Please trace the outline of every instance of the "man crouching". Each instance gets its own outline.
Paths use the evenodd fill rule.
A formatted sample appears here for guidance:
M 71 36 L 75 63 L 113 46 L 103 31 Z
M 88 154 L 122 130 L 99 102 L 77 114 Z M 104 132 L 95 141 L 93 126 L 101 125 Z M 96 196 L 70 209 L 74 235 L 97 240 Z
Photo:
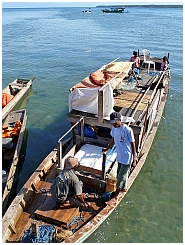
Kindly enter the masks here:
M 78 168 L 80 164 L 78 161 L 78 159 L 70 156 L 65 160 L 64 168 L 56 178 L 53 183 L 51 187 L 51 193 L 54 200 L 56 201 L 57 205 L 65 207 L 77 207 L 81 205 L 81 203 L 87 208 L 89 207 L 89 203 L 85 203 L 84 198 L 82 193 L 82 189 L 83 183 L 78 178 L 74 172 L 74 169 Z

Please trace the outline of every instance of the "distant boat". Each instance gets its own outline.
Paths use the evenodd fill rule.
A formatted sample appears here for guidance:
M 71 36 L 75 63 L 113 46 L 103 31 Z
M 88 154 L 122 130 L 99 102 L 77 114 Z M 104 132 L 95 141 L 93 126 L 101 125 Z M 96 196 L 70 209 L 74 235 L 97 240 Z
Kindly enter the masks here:
M 102 12 L 107 13 L 122 13 L 123 12 L 125 8 L 124 7 L 120 7 L 114 8 L 116 7 L 112 7 L 108 9 L 106 8 L 107 9 L 102 9 Z
M 87 13 L 91 13 L 91 10 L 85 10 L 81 12 Z

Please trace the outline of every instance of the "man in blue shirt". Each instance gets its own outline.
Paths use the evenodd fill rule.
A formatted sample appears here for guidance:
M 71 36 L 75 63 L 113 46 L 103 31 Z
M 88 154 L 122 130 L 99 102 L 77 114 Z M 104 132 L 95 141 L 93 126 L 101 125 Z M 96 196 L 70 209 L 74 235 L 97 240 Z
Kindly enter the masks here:
M 110 116 L 110 121 L 109 121 L 112 125 L 113 126 L 110 134 L 111 134 L 112 138 L 109 144 L 108 144 L 107 148 L 103 148 L 103 151 L 108 151 L 115 143 L 117 155 L 116 159 L 118 163 L 117 178 L 117 182 L 116 191 L 114 196 L 115 200 L 121 191 L 126 192 L 127 190 L 127 181 L 131 165 L 134 167 L 136 166 L 136 153 L 135 140 L 134 136 L 133 131 L 130 127 L 125 124 L 121 122 L 121 114 L 117 112 L 113 112 Z

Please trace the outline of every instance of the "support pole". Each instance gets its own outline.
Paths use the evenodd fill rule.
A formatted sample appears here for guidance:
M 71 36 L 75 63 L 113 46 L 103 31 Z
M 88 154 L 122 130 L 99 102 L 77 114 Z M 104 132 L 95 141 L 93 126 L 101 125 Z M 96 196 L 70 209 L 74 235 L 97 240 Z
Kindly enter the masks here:
M 98 93 L 98 122 L 101 126 L 103 123 L 103 90 L 100 90 Z
M 102 179 L 105 180 L 105 168 L 106 158 L 106 154 L 107 153 L 103 152 L 103 156 L 102 167 Z
M 81 142 L 83 145 L 84 141 L 84 118 L 82 118 L 81 123 Z
M 32 234 L 33 232 L 36 237 L 38 233 L 38 222 L 32 222 L 31 224 L 32 232 Z

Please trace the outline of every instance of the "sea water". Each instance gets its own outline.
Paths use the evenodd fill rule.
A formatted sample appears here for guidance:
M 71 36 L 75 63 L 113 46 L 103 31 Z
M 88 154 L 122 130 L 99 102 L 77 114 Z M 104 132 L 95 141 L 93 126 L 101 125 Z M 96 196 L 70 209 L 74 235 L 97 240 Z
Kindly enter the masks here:
M 27 127 L 26 155 L 21 167 L 16 191 L 17 193 L 41 162 L 56 145 L 57 140 L 61 137 L 70 126 L 66 117 L 68 110 L 68 94 L 71 87 L 95 70 L 119 57 L 119 61 L 128 61 L 134 50 L 150 49 L 151 55 L 162 57 L 170 53 L 171 80 L 169 94 L 163 116 L 154 141 L 144 166 L 136 180 L 124 199 L 116 209 L 107 219 L 86 241 L 93 243 L 147 243 L 178 243 L 183 241 L 183 202 L 183 153 L 182 149 L 183 141 L 183 122 L 182 118 L 183 98 L 183 49 L 182 8 L 136 8 L 132 7 L 126 8 L 130 13 L 116 14 L 103 14 L 100 8 L 91 8 L 91 14 L 83 13 L 84 8 L 67 8 L 2 9 L 2 88 L 16 78 L 25 78 L 29 79 L 35 77 L 31 91 L 19 108 L 26 108 L 28 118 Z

